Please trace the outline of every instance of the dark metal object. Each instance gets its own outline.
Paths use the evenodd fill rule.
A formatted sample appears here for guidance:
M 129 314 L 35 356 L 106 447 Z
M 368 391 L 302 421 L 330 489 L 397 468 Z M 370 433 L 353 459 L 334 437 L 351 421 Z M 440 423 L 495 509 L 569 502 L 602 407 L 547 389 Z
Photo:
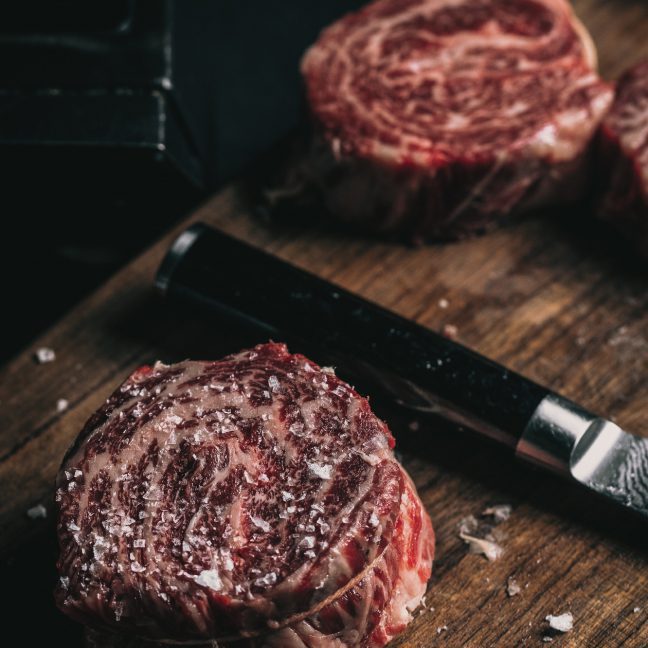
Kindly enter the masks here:
M 610 421 L 595 415 L 559 396 L 551 395 L 543 400 L 526 427 L 517 448 L 518 456 L 559 473 L 567 474 L 585 486 L 641 514 L 648 516 L 648 439 L 629 434 Z
M 204 174 L 197 142 L 207 129 L 195 104 L 207 101 L 198 84 L 188 82 L 192 74 L 200 73 L 198 43 L 185 35 L 195 3 L 166 0 L 105 0 L 89 5 L 77 0 L 54 2 L 27 0 L 1 8 L 0 15 L 0 153 L 7 153 L 6 147 L 22 146 L 89 150 L 98 149 L 119 152 L 119 158 L 127 161 L 134 152 L 147 152 L 150 167 L 167 166 L 175 171 L 177 184 L 201 187 L 204 183 Z
M 250 323 L 272 337 L 305 343 L 308 348 L 316 348 L 319 355 L 371 383 L 400 406 L 422 413 L 433 413 L 458 422 L 516 449 L 518 456 L 566 475 L 634 510 L 648 515 L 648 441 L 625 433 L 615 425 L 588 412 L 564 398 L 450 340 L 261 251 L 199 223 L 186 230 L 174 243 L 158 272 L 156 283 L 162 293 L 206 306 L 213 311 Z
M 306 3 L 281 0 L 94 0 L 25 0 L 0 4 L 0 159 L 5 210 L 5 239 L 13 241 L 14 255 L 3 254 L 0 271 L 7 276 L 27 252 L 49 271 L 39 275 L 22 273 L 9 283 L 5 301 L 23 306 L 5 327 L 0 357 L 8 358 L 200 201 L 211 190 L 231 177 L 296 127 L 302 111 L 302 86 L 299 71 L 299 57 L 324 25 L 359 5 L 362 0 L 324 0 Z
M 441 399 L 463 416 L 477 418 L 485 432 L 514 445 L 547 390 L 437 334 L 271 256 L 204 226 L 196 225 L 178 239 L 158 276 L 158 285 L 165 293 L 198 296 L 215 308 L 233 312 L 240 317 L 252 318 L 267 329 L 269 334 L 314 340 L 320 347 L 338 352 L 345 357 L 357 358 L 377 369 L 403 378 L 412 387 L 400 389 L 396 397 L 411 407 L 425 409 L 429 407 L 427 392 L 435 395 L 435 408 Z
M 118 152 L 125 161 L 134 151 L 147 152 L 150 166 L 165 165 L 174 170 L 179 184 L 211 188 L 231 176 L 295 127 L 302 110 L 302 91 L 298 59 L 323 26 L 362 3 L 357 0 L 331 0 L 306 4 L 284 1 L 222 0 L 216 3 L 199 0 L 97 0 L 90 4 L 81 0 L 24 0 L 0 6 L 0 159 L 6 147 L 26 146 L 84 150 L 96 148 Z M 172 194 L 168 178 L 157 191 Z

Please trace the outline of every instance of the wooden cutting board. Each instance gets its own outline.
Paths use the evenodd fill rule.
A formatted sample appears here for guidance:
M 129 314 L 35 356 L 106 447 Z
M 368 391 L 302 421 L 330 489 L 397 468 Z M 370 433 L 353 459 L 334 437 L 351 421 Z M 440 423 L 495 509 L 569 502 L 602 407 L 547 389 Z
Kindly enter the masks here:
M 648 434 L 648 270 L 632 260 L 624 245 L 602 227 L 590 223 L 586 212 L 559 211 L 523 221 L 481 239 L 414 249 L 310 227 L 305 213 L 303 226 L 280 227 L 255 217 L 249 191 L 238 184 L 225 189 L 188 220 L 203 220 L 432 328 L 455 325 L 461 342 L 610 417 L 634 432 Z M 553 477 L 519 465 L 507 452 L 452 428 L 423 420 L 416 422 L 395 417 L 388 420 L 403 451 L 403 459 L 433 519 L 437 533 L 437 559 L 425 607 L 394 646 L 531 646 L 544 644 L 547 614 L 574 613 L 574 631 L 552 639 L 557 646 L 648 647 L 648 536 L 646 526 L 630 520 Z M 27 630 L 32 646 L 55 637 L 71 646 L 80 645 L 79 629 L 55 611 L 50 594 L 54 579 L 53 478 L 64 451 L 89 415 L 134 367 L 157 359 L 216 358 L 254 341 L 162 302 L 151 289 L 154 274 L 173 232 L 123 270 L 2 370 L 0 386 L 0 548 L 5 632 Z M 602 73 L 609 78 L 648 51 L 648 4 L 640 0 L 581 0 L 575 4 L 599 46 Z M 512 517 L 501 525 L 505 554 L 496 563 L 468 553 L 456 530 L 461 519 L 500 502 L 513 505 Z M 32 353 L 43 345 L 56 350 L 55 362 L 36 364 Z M 26 512 L 42 502 L 49 517 L 31 519 Z M 515 579 L 522 591 L 512 598 L 505 593 L 508 578 Z M 56 411 L 59 398 L 70 402 L 65 412 Z

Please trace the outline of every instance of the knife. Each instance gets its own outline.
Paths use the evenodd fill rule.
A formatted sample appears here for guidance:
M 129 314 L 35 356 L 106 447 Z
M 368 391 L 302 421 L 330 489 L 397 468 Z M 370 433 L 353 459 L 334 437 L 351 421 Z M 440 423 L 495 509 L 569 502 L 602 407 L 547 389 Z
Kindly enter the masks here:
M 215 313 L 244 322 L 276 339 L 306 342 L 328 361 L 351 373 L 399 406 L 420 414 L 435 414 L 472 429 L 514 449 L 519 458 L 561 474 L 631 510 L 648 518 L 648 439 L 629 434 L 614 423 L 451 340 L 273 256 L 198 222 L 179 235 L 163 260 L 156 277 L 156 287 L 165 296 L 197 304 Z

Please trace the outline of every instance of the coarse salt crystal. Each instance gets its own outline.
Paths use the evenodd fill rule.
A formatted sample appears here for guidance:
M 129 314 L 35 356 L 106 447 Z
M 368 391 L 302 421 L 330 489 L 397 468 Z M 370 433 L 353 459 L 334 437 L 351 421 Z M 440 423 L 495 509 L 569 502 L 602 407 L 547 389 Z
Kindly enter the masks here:
M 35 357 L 38 363 L 41 364 L 52 362 L 56 359 L 56 355 L 53 349 L 46 347 L 42 347 L 37 349 L 35 353 Z
M 277 582 L 277 575 L 274 573 L 269 573 L 264 576 L 255 580 L 254 583 L 258 586 L 271 586 Z
M 560 632 L 564 633 L 572 630 L 573 626 L 573 615 L 568 612 L 558 615 L 548 615 L 545 620 L 548 621 L 551 628 Z
M 449 305 L 449 303 L 447 299 L 443 298 L 438 301 L 438 304 L 441 309 L 447 309 Z
M 479 524 L 476 518 L 472 515 L 468 515 L 460 520 L 458 527 L 460 535 L 463 533 L 466 534 L 471 534 L 478 529 Z
M 218 591 L 222 589 L 222 582 L 220 578 L 217 570 L 212 569 L 210 570 L 203 570 L 198 576 L 194 577 L 194 581 L 199 585 L 210 588 L 215 591 Z
M 518 595 L 521 591 L 521 588 L 514 578 L 509 577 L 507 583 L 506 591 L 508 596 L 511 597 Z
M 494 561 L 500 558 L 503 553 L 503 549 L 495 542 L 486 538 L 484 539 L 475 537 L 462 532 L 458 534 L 464 542 L 469 545 L 471 553 L 483 554 L 489 561 Z
M 249 516 L 252 523 L 263 531 L 266 532 L 270 531 L 271 525 L 266 521 L 258 517 L 254 516 Z
M 368 454 L 363 451 L 355 448 L 352 452 L 356 454 L 361 457 L 364 461 L 370 465 L 375 466 L 380 462 L 380 458 L 373 454 Z
M 289 431 L 293 434 L 297 435 L 298 436 L 302 434 L 303 434 L 305 427 L 304 429 L 304 424 L 300 422 L 293 422 L 289 427 Z
M 271 375 L 268 379 L 268 384 L 272 392 L 276 392 L 278 391 L 280 387 L 280 383 L 276 375 Z
M 508 504 L 501 504 L 489 507 L 484 510 L 482 514 L 484 516 L 492 516 L 497 523 L 503 522 L 509 519 L 512 511 L 512 506 Z
M 227 571 L 232 571 L 234 568 L 234 563 L 228 550 L 221 548 L 220 551 L 223 561 L 223 565 Z
M 143 566 L 137 561 L 133 561 L 131 564 L 131 570 L 136 573 L 140 573 L 146 571 L 146 568 Z
M 61 399 L 58 399 L 56 405 L 56 409 L 58 413 L 61 413 L 67 410 L 69 406 L 69 401 L 63 398 L 59 398 Z
M 47 510 L 44 505 L 40 504 L 33 506 L 27 510 L 27 516 L 31 519 L 46 518 L 47 514 Z
M 317 524 L 319 525 L 321 533 L 326 534 L 330 529 L 330 525 L 324 521 L 321 518 L 317 520 Z
M 102 537 L 98 536 L 95 540 L 93 547 L 93 555 L 95 560 L 101 560 L 103 556 L 110 547 L 110 543 Z
M 323 465 L 312 462 L 307 462 L 307 464 L 312 473 L 321 479 L 326 480 L 330 479 L 332 471 L 332 466 L 328 465 Z
M 305 549 L 312 549 L 315 545 L 315 537 L 313 536 L 305 536 L 301 541 L 298 546 Z
M 136 548 L 144 548 L 146 544 L 146 541 L 143 539 L 135 539 L 133 543 L 133 546 Z
M 80 527 L 74 522 L 70 522 L 68 525 L 68 530 L 73 531 L 79 531 L 80 529 Z

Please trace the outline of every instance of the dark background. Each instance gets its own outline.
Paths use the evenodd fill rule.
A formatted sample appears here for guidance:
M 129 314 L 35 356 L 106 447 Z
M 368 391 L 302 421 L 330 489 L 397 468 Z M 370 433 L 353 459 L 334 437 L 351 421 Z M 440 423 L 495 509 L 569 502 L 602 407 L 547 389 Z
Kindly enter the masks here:
M 290 1 L 106 0 L 89 3 L 78 0 L 25 0 L 0 7 L 0 158 L 3 198 L 4 253 L 0 264 L 6 314 L 0 360 L 10 358 L 119 267 L 229 179 L 239 174 L 253 159 L 292 129 L 303 116 L 299 58 L 325 24 L 362 3 L 350 0 Z

